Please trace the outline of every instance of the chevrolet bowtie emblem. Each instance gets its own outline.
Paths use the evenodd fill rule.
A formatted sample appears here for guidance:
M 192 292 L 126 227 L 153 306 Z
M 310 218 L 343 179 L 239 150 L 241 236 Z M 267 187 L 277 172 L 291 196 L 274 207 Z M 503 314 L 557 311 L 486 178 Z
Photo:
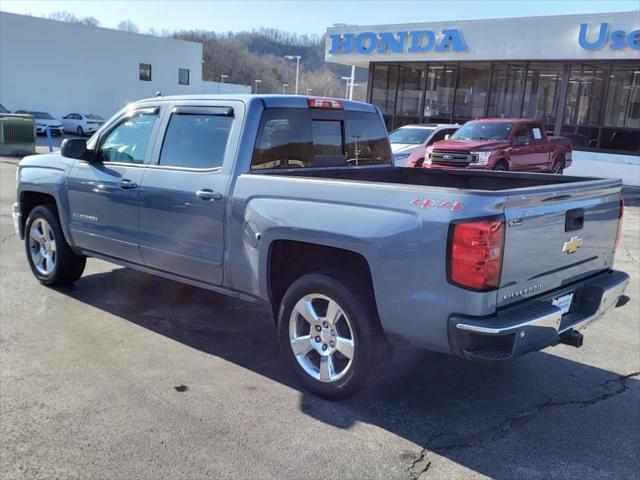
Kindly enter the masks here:
M 568 240 L 569 241 L 564 242 L 563 246 L 562 253 L 565 253 L 570 254 L 576 252 L 582 245 L 583 239 L 576 236 L 572 237 Z

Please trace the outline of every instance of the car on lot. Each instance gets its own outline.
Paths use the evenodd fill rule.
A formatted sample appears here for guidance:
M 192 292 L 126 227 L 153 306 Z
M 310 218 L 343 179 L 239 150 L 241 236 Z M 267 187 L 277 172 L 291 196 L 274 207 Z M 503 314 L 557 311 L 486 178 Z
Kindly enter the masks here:
M 542 123 L 535 119 L 507 119 L 500 118 L 468 121 L 447 140 L 437 142 L 427 149 L 427 159 L 422 166 L 429 168 L 456 168 L 530 172 L 549 172 L 559 174 L 572 163 L 572 149 L 571 138 L 547 136 Z
M 421 167 L 426 157 L 426 148 L 436 142 L 447 139 L 461 126 L 456 124 L 411 124 L 400 127 L 389 134 L 389 139 L 394 158 L 394 163 L 396 166 L 409 167 Z
M 87 134 L 90 135 L 96 132 L 105 122 L 104 118 L 95 114 L 90 114 L 70 113 L 62 117 L 62 122 L 65 132 L 75 134 L 82 136 Z
M 13 113 L 32 115 L 35 123 L 37 135 L 45 135 L 47 128 L 50 130 L 51 135 L 60 136 L 63 134 L 63 126 L 61 121 L 49 113 L 41 111 L 35 111 L 19 110 Z
M 133 103 L 112 117 L 92 139 L 66 138 L 59 153 L 25 157 L 18 166 L 17 202 L 13 205 L 13 220 L 34 276 L 45 286 L 74 283 L 82 275 L 87 257 L 94 257 L 152 274 L 270 306 L 285 359 L 308 389 L 327 398 L 344 398 L 380 377 L 391 345 L 412 345 L 473 360 L 503 361 L 562 342 L 579 347 L 583 339 L 580 329 L 613 307 L 624 304 L 628 274 L 611 269 L 622 225 L 621 180 L 499 172 L 402 168 L 394 167 L 384 121 L 377 107 L 358 102 L 298 96 L 196 95 L 152 98 Z M 256 324 L 256 339 L 271 338 Z

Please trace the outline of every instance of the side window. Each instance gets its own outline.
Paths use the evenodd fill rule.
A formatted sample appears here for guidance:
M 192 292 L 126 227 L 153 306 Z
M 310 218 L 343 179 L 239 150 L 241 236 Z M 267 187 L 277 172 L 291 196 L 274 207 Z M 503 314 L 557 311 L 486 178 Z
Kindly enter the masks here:
M 312 139 L 311 124 L 308 111 L 300 109 L 273 108 L 266 111 L 263 115 L 250 169 L 287 168 L 304 167 L 310 164 L 312 153 Z
M 525 145 L 529 143 L 530 139 L 529 128 L 525 125 L 520 125 L 516 130 L 514 134 L 514 145 Z
M 541 141 L 543 138 L 542 130 L 540 125 L 535 124 L 530 126 L 530 136 L 532 140 L 532 141 L 536 142 L 537 141 Z
M 145 163 L 144 162 L 151 135 L 158 118 L 158 115 L 154 113 L 143 113 L 132 116 L 116 126 L 106 137 L 99 148 L 99 152 L 103 161 L 108 162 L 115 162 L 139 164 Z
M 222 166 L 233 117 L 208 114 L 186 114 L 174 113 L 171 117 L 164 139 L 158 165 L 200 169 L 210 169 Z

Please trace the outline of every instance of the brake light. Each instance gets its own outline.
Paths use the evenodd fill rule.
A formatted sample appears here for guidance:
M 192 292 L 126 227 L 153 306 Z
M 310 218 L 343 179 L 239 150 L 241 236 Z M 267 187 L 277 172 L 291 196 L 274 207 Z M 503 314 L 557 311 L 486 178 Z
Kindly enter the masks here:
M 344 108 L 343 103 L 339 100 L 332 99 L 326 98 L 307 98 L 309 108 L 335 109 L 339 109 L 341 110 Z
M 450 230 L 449 247 L 449 278 L 450 282 L 469 289 L 484 291 L 496 289 L 499 285 L 501 273 L 504 242 L 505 226 L 503 217 L 453 223 Z
M 619 217 L 616 234 L 614 246 L 614 253 L 617 248 L 619 243 L 622 231 L 623 218 L 624 210 L 624 200 L 621 198 L 619 202 Z

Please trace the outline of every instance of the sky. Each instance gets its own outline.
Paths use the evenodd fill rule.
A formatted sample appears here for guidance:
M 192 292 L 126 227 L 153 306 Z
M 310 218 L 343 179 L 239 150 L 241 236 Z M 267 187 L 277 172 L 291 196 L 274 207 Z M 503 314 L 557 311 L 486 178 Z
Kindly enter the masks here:
M 469 0 L 377 1 L 365 0 L 307 0 L 222 1 L 120 0 L 53 0 L 47 1 L 1 0 L 0 10 L 9 12 L 45 16 L 56 11 L 66 10 L 78 17 L 92 16 L 99 20 L 102 27 L 115 28 L 120 21 L 128 19 L 137 25 L 142 33 L 152 28 L 159 32 L 163 30 L 169 31 L 199 29 L 221 32 L 234 31 L 249 31 L 263 26 L 301 34 L 322 34 L 335 23 L 370 25 L 528 16 L 574 14 L 627 11 L 638 11 L 640 2 L 636 0 Z

